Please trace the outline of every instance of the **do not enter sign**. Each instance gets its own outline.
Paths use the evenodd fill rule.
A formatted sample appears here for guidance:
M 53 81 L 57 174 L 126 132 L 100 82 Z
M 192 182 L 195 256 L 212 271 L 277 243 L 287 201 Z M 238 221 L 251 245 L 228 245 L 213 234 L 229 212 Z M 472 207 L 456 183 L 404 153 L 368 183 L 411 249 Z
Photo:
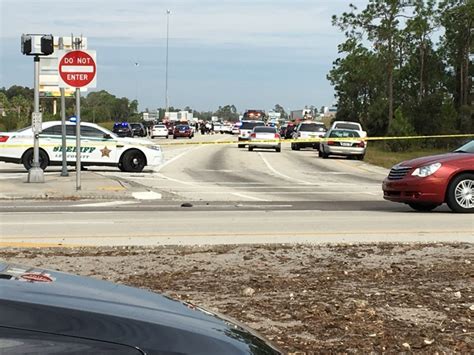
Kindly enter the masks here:
M 59 77 L 59 86 L 62 87 L 83 88 L 88 87 L 95 87 L 96 69 L 95 51 L 89 51 L 75 50 L 73 51 L 65 52 L 59 55 L 58 67 Z

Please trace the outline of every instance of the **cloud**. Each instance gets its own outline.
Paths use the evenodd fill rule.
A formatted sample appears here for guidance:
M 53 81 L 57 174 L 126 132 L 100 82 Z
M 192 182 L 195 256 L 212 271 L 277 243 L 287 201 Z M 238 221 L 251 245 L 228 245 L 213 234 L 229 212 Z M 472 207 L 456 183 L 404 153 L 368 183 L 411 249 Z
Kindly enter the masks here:
M 141 107 L 155 108 L 163 105 L 164 87 L 167 9 L 171 10 L 169 17 L 169 90 L 172 104 L 183 107 L 189 105 L 198 109 L 211 109 L 223 104 L 234 103 L 242 109 L 248 106 L 271 108 L 276 102 L 291 107 L 302 107 L 306 104 L 330 104 L 333 100 L 333 91 L 325 77 L 337 55 L 337 45 L 343 41 L 343 35 L 331 25 L 331 16 L 348 10 L 348 1 L 344 0 L 105 0 L 0 0 L 0 81 L 3 87 L 15 84 L 31 86 L 31 61 L 21 57 L 19 48 L 21 33 L 51 33 L 57 36 L 82 35 L 88 38 L 88 48 L 97 50 L 99 63 L 98 90 L 105 89 L 118 96 L 138 97 Z M 368 0 L 352 0 L 357 5 Z
M 318 43 L 327 43 L 337 34 L 331 26 L 331 16 L 335 11 L 334 2 L 301 0 L 287 1 L 224 1 L 193 0 L 167 1 L 139 0 L 134 1 L 116 0 L 94 1 L 90 0 L 68 1 L 46 0 L 39 1 L 29 0 L 3 0 L 2 21 L 0 37 L 19 38 L 21 33 L 52 33 L 56 35 L 82 34 L 92 39 L 108 40 L 112 43 L 131 42 L 139 44 L 162 41 L 166 38 L 166 9 L 171 9 L 170 19 L 170 38 L 183 43 L 207 45 L 249 45 L 254 46 L 305 47 L 309 46 L 320 47 Z

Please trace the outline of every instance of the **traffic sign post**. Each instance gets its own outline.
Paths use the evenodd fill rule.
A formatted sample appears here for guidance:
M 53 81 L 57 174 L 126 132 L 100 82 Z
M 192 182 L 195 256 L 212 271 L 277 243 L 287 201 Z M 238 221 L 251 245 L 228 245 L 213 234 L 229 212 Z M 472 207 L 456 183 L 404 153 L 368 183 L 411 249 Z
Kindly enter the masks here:
M 68 51 L 60 52 L 58 57 L 59 87 L 70 88 L 78 88 L 95 87 L 96 71 L 96 52 L 88 50 L 74 50 L 72 51 Z
M 88 51 L 79 50 L 81 44 L 79 38 L 73 43 L 76 50 L 65 52 L 59 52 L 58 59 L 59 87 L 71 87 L 76 88 L 76 173 L 76 190 L 81 190 L 81 184 L 80 175 L 81 171 L 80 140 L 80 88 L 91 87 L 95 87 L 96 73 L 96 55 L 95 51 Z
M 39 65 L 40 59 L 39 55 L 35 55 L 34 60 L 34 111 L 32 115 L 32 129 L 34 138 L 33 157 L 33 161 L 32 166 L 29 170 L 27 179 L 28 183 L 44 183 L 44 174 L 42 169 L 40 165 L 39 154 L 39 134 L 42 129 L 42 116 L 40 111 L 39 102 Z

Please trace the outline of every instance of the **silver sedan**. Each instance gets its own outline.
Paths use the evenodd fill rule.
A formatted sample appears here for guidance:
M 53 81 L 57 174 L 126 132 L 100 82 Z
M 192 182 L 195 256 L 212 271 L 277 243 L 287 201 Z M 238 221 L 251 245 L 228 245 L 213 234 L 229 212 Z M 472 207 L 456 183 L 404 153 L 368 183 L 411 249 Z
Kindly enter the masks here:
M 319 156 L 325 159 L 332 155 L 351 157 L 355 157 L 359 160 L 363 160 L 366 152 L 366 143 L 361 137 L 359 132 L 355 130 L 339 129 L 335 129 L 328 131 L 324 139 L 320 144 L 319 151 Z
M 253 129 L 250 138 L 248 145 L 248 150 L 252 152 L 254 148 L 275 149 L 277 153 L 281 151 L 280 136 L 277 131 L 275 127 L 262 126 L 258 126 Z

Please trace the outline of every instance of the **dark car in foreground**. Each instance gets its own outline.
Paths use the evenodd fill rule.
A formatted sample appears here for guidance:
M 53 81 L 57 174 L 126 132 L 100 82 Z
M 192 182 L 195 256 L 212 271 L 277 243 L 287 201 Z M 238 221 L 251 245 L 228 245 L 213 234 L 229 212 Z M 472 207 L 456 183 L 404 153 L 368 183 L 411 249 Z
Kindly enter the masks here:
M 115 134 L 120 137 L 133 137 L 134 135 L 133 130 L 130 124 L 126 122 L 121 122 L 119 123 L 115 123 L 112 130 L 114 134 Z
M 453 212 L 474 212 L 474 139 L 452 152 L 439 155 L 423 157 L 399 163 L 393 167 L 383 183 L 384 198 L 391 201 L 405 203 L 417 211 L 429 211 L 446 202 Z
M 141 123 L 130 123 L 134 136 L 145 137 L 147 136 L 147 130 L 143 124 Z
M 229 354 L 282 354 L 280 351 L 254 332 L 236 322 L 199 307 L 144 290 L 59 272 L 4 263 L 0 262 L 0 353 L 5 354 L 171 354 Z
M 173 132 L 173 139 L 175 139 L 179 137 L 189 138 L 189 139 L 193 138 L 194 134 L 193 130 L 189 125 L 185 125 L 181 124 L 176 126 L 175 125 Z

